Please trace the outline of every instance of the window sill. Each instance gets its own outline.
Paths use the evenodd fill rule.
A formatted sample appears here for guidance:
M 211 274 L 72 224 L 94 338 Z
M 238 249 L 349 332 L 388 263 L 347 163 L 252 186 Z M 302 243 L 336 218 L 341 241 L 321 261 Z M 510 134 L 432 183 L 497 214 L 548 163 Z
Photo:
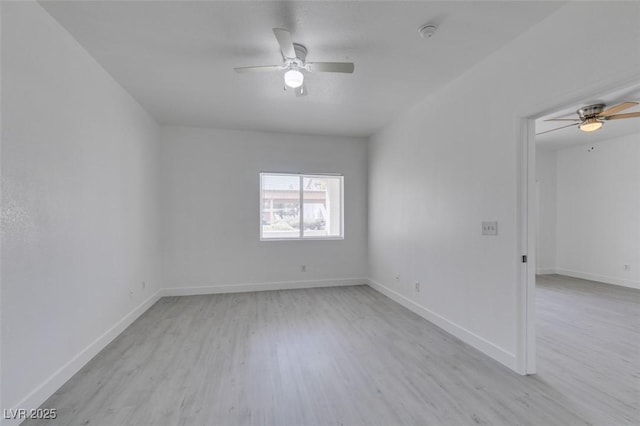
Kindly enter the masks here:
M 339 241 L 344 240 L 343 236 L 339 237 L 318 237 L 296 238 L 260 238 L 259 242 L 268 242 L 287 241 L 291 242 L 292 241 L 301 241 L 299 242 L 308 241 Z

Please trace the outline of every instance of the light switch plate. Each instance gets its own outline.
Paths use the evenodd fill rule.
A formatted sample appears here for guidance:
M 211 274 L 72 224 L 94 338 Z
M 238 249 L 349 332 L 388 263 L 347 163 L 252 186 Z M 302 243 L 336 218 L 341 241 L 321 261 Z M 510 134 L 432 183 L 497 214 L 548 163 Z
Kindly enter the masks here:
M 498 225 L 497 221 L 493 221 L 495 222 L 482 222 L 482 235 L 497 235 L 498 233 Z

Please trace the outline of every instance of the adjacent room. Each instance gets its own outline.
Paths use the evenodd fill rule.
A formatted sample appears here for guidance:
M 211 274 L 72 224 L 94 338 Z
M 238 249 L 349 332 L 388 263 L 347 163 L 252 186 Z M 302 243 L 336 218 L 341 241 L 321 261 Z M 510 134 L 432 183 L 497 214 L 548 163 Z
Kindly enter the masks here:
M 536 292 L 537 306 L 537 376 L 558 388 L 581 389 L 572 396 L 604 412 L 615 413 L 615 420 L 603 417 L 599 423 L 623 424 L 637 413 L 638 381 L 634 376 L 640 347 L 637 331 L 640 319 L 640 271 L 633 268 L 640 243 L 640 120 L 636 120 L 637 103 L 623 100 L 640 98 L 640 87 L 636 85 L 591 98 L 586 102 L 547 115 L 536 120 L 536 188 L 538 203 Z M 581 114 L 598 114 L 594 129 L 582 129 Z
M 578 425 L 635 425 L 640 423 L 640 95 L 640 2 L 437 1 L 24 1 L 1 1 L 1 148 L 2 212 L 0 290 L 0 401 L 2 425 Z

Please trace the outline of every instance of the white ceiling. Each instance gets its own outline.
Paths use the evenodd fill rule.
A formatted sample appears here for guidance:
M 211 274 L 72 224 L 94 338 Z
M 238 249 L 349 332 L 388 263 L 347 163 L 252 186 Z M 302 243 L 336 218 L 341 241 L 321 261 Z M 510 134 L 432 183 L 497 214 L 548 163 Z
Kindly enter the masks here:
M 577 126 L 573 126 L 536 136 L 536 143 L 538 147 L 555 150 L 577 145 L 588 144 L 633 134 L 640 134 L 640 118 L 633 118 L 623 120 L 607 121 L 599 131 L 589 133 L 580 131 Z M 583 106 L 602 103 L 610 107 L 623 102 L 640 102 L 640 85 L 636 85 L 601 95 L 595 96 L 582 102 L 541 117 L 536 120 L 536 133 L 558 128 L 572 123 L 566 122 L 545 122 L 544 120 L 551 118 L 577 118 L 577 110 Z M 640 112 L 640 105 L 620 112 L 621 113 Z
M 111 75 L 163 124 L 336 135 L 368 136 L 399 113 L 456 77 L 560 7 L 561 2 L 402 2 L 398 1 L 380 2 L 281 2 L 99 1 L 40 1 L 46 10 L 66 28 Z M 354 74 L 311 74 L 305 79 L 309 96 L 297 99 L 291 91 L 283 92 L 282 73 L 236 74 L 232 67 L 280 63 L 280 52 L 272 31 L 274 27 L 289 29 L 295 41 L 308 47 L 307 61 L 351 61 L 356 63 Z M 440 28 L 431 39 L 421 39 L 416 31 L 423 23 L 437 23 Z

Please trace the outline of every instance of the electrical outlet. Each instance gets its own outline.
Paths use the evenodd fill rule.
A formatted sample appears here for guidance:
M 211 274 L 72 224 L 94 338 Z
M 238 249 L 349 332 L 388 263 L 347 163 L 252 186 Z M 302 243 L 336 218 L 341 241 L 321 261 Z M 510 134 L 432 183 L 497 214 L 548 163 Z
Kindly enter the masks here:
M 415 282 L 415 290 L 416 292 L 420 292 L 421 288 L 420 289 L 420 284 L 419 282 Z
M 301 272 L 306 272 L 306 265 L 301 265 Z
M 499 222 L 496 221 L 492 222 L 482 222 L 482 235 L 497 235 L 498 233 L 498 223 Z

